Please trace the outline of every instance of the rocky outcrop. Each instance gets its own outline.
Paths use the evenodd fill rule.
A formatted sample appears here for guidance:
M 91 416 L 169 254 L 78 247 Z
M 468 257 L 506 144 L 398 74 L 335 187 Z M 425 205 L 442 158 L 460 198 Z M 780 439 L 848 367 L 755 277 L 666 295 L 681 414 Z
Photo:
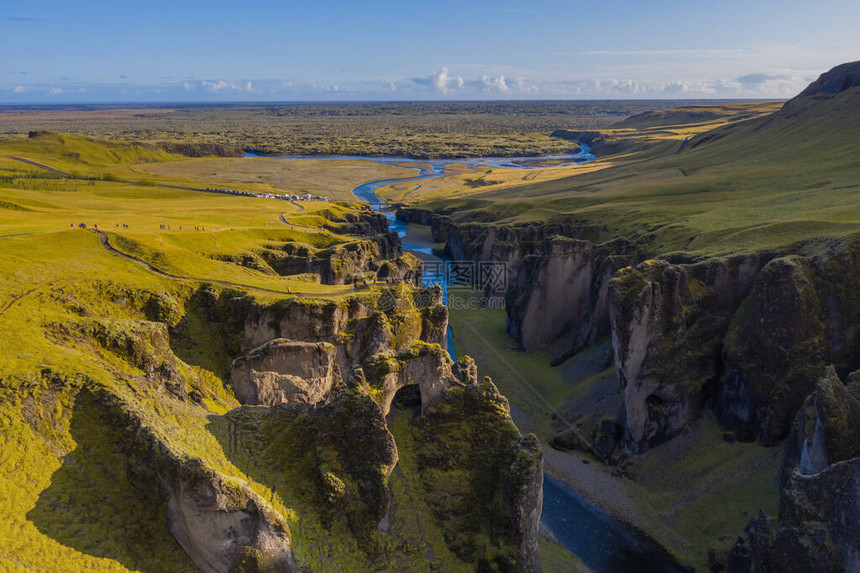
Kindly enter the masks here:
M 285 301 L 269 306 L 255 306 L 246 313 L 238 350 L 244 353 L 276 338 L 317 342 L 327 342 L 336 346 L 338 364 L 342 372 L 349 372 L 356 365 L 381 352 L 390 350 L 399 351 L 407 348 L 417 341 L 432 343 L 444 343 L 447 326 L 447 308 L 441 305 L 442 293 L 437 286 L 414 292 L 405 285 L 382 290 L 376 298 L 371 296 L 357 297 L 341 301 L 318 301 L 303 299 Z
M 811 475 L 803 475 L 798 472 L 793 472 L 781 494 L 778 520 L 761 515 L 751 522 L 736 543 L 728 558 L 728 571 L 732 573 L 751 572 L 810 573 L 851 572 L 860 570 L 860 532 L 856 526 L 860 517 L 860 457 L 832 465 L 822 472 Z
M 785 447 L 778 518 L 771 518 L 761 514 L 749 524 L 729 555 L 729 571 L 820 572 L 860 570 L 860 537 L 856 525 L 860 520 L 860 391 L 851 382 L 847 387 L 842 383 L 833 367 L 829 367 L 797 414 Z M 853 382 L 859 374 L 848 377 Z
M 374 210 L 365 205 L 360 205 L 358 209 L 346 211 L 324 210 L 317 213 L 326 218 L 325 227 L 334 232 L 345 235 L 373 236 L 388 234 L 388 221 L 384 213 Z
M 733 318 L 725 343 L 724 372 L 715 405 L 721 422 L 744 440 L 758 440 L 767 446 L 776 443 L 788 434 L 795 413 L 812 390 L 826 364 L 833 364 L 838 372 L 844 375 L 860 366 L 860 347 L 857 342 L 860 325 L 860 297 L 858 293 L 859 248 L 852 239 L 801 246 L 797 254 L 773 259 L 756 278 L 753 291 Z
M 383 413 L 371 398 L 354 390 L 349 390 L 341 393 L 324 411 L 315 450 L 319 486 L 333 517 L 342 516 L 347 519 L 355 536 L 362 541 L 378 528 L 389 507 L 390 497 L 387 481 L 398 460 L 398 454 L 395 442 L 387 427 Z
M 242 404 L 274 405 L 282 403 L 305 404 L 312 405 L 325 400 L 329 396 L 336 378 L 335 365 L 337 350 L 333 345 L 324 342 L 316 343 L 275 339 L 236 359 L 231 366 L 231 381 L 237 397 Z
M 283 518 L 244 484 L 231 483 L 215 472 L 206 470 L 193 460 L 188 467 L 181 468 L 178 474 L 165 481 L 168 497 L 166 511 L 169 530 L 197 566 L 204 572 L 231 573 L 235 571 L 296 571 L 290 546 L 289 528 Z
M 773 444 L 785 437 L 793 417 L 804 398 L 811 390 L 824 365 L 825 358 L 821 343 L 826 327 L 820 318 L 821 310 L 813 276 L 801 261 L 794 258 L 780 258 L 769 262 L 758 276 L 752 293 L 732 322 L 732 327 L 726 340 L 725 372 L 716 406 L 721 422 L 743 440 L 761 439 L 764 444 Z
M 613 281 L 610 290 L 610 313 L 615 364 L 624 397 L 626 446 L 633 452 L 641 452 L 676 435 L 701 412 L 709 392 L 720 376 L 722 340 L 734 311 L 748 292 L 759 263 L 757 257 L 737 257 L 732 259 L 711 259 L 700 263 L 675 265 L 659 260 L 645 262 L 635 268 L 623 269 Z
M 201 570 L 208 573 L 225 573 L 237 571 L 296 571 L 292 552 L 289 528 L 285 520 L 264 500 L 241 481 L 226 477 L 206 466 L 202 460 L 175 451 L 168 440 L 162 437 L 137 407 L 116 395 L 103 390 L 94 390 L 94 400 L 103 410 L 103 415 L 124 437 L 123 449 L 133 462 L 128 468 L 141 488 L 154 490 L 164 501 L 169 531 Z
M 379 393 L 378 403 L 384 414 L 388 414 L 397 391 L 406 386 L 415 385 L 419 388 L 422 409 L 428 408 L 453 384 L 469 384 L 477 381 L 477 369 L 472 359 L 468 355 L 455 364 L 449 357 L 447 352 L 438 345 L 419 343 L 406 350 L 396 354 L 391 352 L 380 353 L 368 361 L 362 370 L 363 380 Z
M 395 233 L 383 233 L 375 238 L 340 244 L 323 249 L 317 249 L 307 244 L 290 242 L 269 245 L 254 256 L 242 255 L 250 261 L 241 260 L 244 266 L 261 266 L 255 257 L 259 257 L 264 265 L 277 274 L 287 276 L 306 274 L 319 275 L 321 283 L 340 285 L 362 280 L 402 280 L 416 285 L 420 284 L 423 264 L 419 259 L 410 253 L 401 253 L 399 236 Z
M 517 553 L 516 570 L 522 573 L 536 573 L 542 571 L 539 555 L 538 539 L 543 499 L 543 463 L 541 446 L 536 436 L 530 434 L 517 441 L 515 456 L 506 481 L 506 494 L 512 501 L 513 511 L 512 526 L 514 533 L 520 540 Z
M 810 97 L 820 95 L 833 95 L 856 87 L 860 87 L 860 62 L 851 62 L 837 66 L 822 75 L 797 96 L 799 98 Z
M 537 539 L 542 500 L 542 454 L 538 440 L 533 436 L 522 437 L 510 419 L 508 402 L 489 380 L 474 384 L 452 385 L 415 420 L 415 435 L 420 473 L 435 515 L 440 519 L 448 546 L 463 560 L 479 563 L 479 569 L 530 572 L 540 571 Z
M 191 399 L 199 403 L 203 395 L 197 389 L 197 376 L 188 366 L 177 359 L 170 345 L 169 330 L 166 324 L 161 322 L 126 320 L 102 320 L 84 319 L 75 323 L 55 324 L 48 325 L 47 329 L 55 339 L 95 347 L 98 353 L 111 355 L 113 359 L 125 361 L 142 373 L 142 378 L 139 383 L 157 391 L 163 391 L 181 400 Z
M 839 378 L 835 368 L 829 366 L 811 394 L 807 397 L 795 418 L 789 437 L 786 441 L 783 468 L 781 474 L 786 481 L 795 470 L 804 475 L 817 474 L 827 469 L 832 464 L 860 456 L 860 388 L 851 383 L 846 387 Z M 849 377 L 849 381 L 860 376 L 859 372 Z

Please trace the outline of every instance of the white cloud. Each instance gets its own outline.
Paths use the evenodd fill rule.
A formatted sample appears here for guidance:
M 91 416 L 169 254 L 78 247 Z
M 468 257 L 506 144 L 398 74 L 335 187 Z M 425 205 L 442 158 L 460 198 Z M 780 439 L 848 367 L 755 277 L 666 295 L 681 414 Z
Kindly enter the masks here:
M 412 80 L 420 84 L 431 84 L 438 91 L 446 95 L 454 91 L 463 87 L 465 83 L 461 76 L 452 76 L 447 67 L 443 67 L 440 71 L 427 78 L 416 79 Z
M 246 85 L 245 86 L 245 90 L 248 92 L 253 92 L 254 90 L 253 85 L 251 81 L 247 81 Z
M 496 91 L 503 93 L 508 93 L 509 88 L 505 79 L 504 75 L 500 75 L 494 78 L 485 75 L 480 79 L 483 85 L 483 89 L 485 92 Z
M 236 89 L 236 85 L 231 82 L 228 82 L 224 80 L 212 81 L 207 81 L 205 80 L 201 82 L 201 85 L 204 89 L 213 93 L 216 93 L 228 88 L 232 89 Z
M 57 87 L 53 87 L 49 89 L 49 95 L 58 95 L 63 93 L 63 92 L 62 88 Z
M 13 90 L 14 93 L 25 93 L 26 91 L 24 87 L 19 85 L 20 86 L 15 86 Z

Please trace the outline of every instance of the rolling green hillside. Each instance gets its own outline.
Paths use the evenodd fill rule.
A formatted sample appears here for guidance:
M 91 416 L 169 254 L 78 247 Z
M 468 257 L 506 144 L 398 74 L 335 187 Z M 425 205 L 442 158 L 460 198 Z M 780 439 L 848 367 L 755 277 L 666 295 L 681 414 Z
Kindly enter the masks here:
M 623 235 L 642 241 L 655 253 L 683 252 L 698 255 L 769 249 L 819 237 L 840 236 L 860 229 L 860 140 L 856 136 L 860 122 L 860 86 L 847 84 L 837 93 L 809 91 L 786 103 L 778 112 L 758 118 L 731 123 L 695 137 L 661 156 L 627 162 L 598 171 L 547 182 L 479 194 L 460 200 L 445 199 L 421 205 L 451 215 L 454 221 L 479 220 L 509 223 L 561 220 L 578 222 L 595 228 L 596 233 L 606 238 Z

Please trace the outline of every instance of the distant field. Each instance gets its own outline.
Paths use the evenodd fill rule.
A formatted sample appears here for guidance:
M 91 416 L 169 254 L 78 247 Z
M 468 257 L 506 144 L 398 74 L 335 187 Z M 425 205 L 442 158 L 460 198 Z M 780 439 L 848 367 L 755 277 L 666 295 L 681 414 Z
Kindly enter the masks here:
M 680 105 L 678 101 L 532 101 L 526 102 L 475 102 L 234 105 L 193 105 L 160 107 L 102 106 L 0 107 L 0 135 L 24 135 L 34 130 L 78 133 L 124 141 L 216 143 L 234 146 L 267 155 L 313 154 L 318 155 L 378 155 L 420 157 L 532 156 L 573 152 L 577 149 L 576 142 L 550 136 L 555 130 L 591 130 L 605 128 L 625 118 L 648 111 L 666 109 Z
M 413 176 L 417 172 L 413 169 L 395 167 L 371 161 L 360 160 L 259 158 L 208 158 L 174 162 L 143 165 L 140 169 L 150 175 L 156 175 L 197 185 L 300 194 L 310 193 L 315 196 L 325 196 L 344 201 L 356 201 L 352 191 L 358 185 L 373 180 Z

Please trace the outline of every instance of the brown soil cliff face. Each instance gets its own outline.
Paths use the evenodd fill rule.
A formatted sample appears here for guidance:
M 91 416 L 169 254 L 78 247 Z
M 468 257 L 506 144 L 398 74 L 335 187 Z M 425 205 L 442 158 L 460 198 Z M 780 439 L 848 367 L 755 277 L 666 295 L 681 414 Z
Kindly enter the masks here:
M 247 355 L 236 359 L 231 367 L 231 381 L 237 397 L 242 404 L 273 405 L 283 403 L 293 403 L 314 404 L 321 401 L 329 394 L 335 382 L 334 364 L 337 351 L 333 345 L 326 343 L 295 342 L 284 339 L 275 339 L 255 349 Z

